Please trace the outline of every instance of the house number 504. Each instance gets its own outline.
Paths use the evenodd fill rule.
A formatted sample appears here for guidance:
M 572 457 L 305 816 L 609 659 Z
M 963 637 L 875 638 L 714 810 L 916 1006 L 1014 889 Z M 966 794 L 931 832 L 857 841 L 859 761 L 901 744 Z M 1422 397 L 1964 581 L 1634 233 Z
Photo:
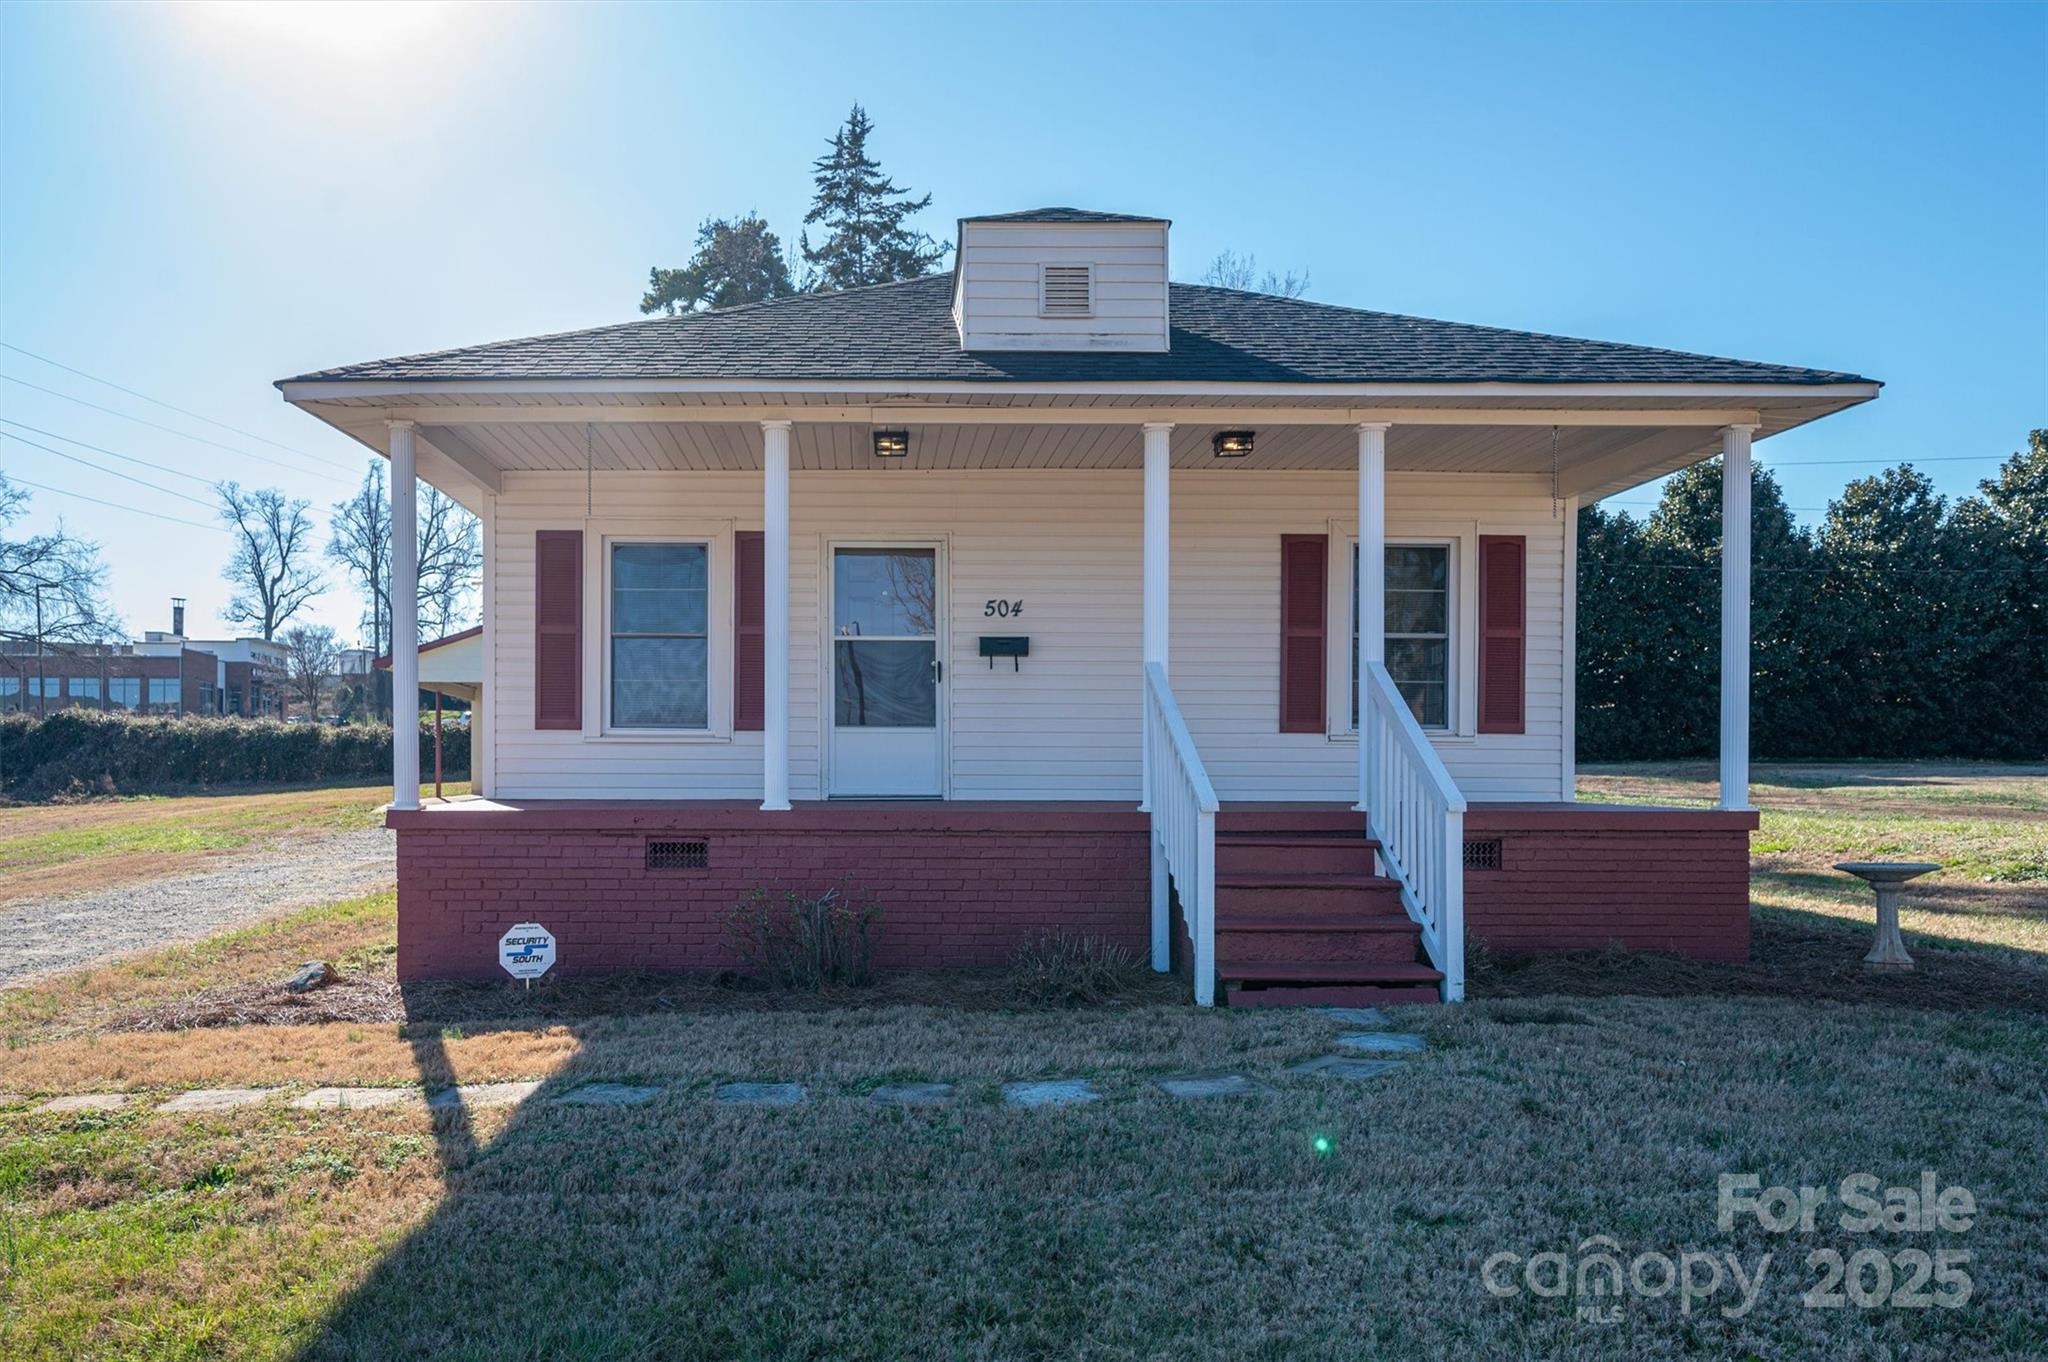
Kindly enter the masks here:
M 1024 603 L 1022 599 L 1013 600 L 991 599 L 985 603 L 984 616 L 1006 618 L 1022 615 L 1024 608 Z

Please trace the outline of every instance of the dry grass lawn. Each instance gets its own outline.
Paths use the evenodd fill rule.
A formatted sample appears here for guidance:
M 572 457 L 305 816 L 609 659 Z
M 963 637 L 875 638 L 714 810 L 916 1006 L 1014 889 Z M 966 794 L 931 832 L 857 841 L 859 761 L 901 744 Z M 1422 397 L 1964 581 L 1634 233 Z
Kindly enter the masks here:
M 1838 976 L 1868 927 L 1813 908 L 1761 909 L 1757 971 L 1790 982 L 1774 997 L 1707 970 L 1682 997 L 1533 995 L 1395 1013 L 1430 1044 L 1402 1073 L 1362 1083 L 1285 1074 L 1287 1064 L 1331 1052 L 1340 1025 L 1317 1014 L 1201 1012 L 1141 991 L 1110 1008 L 1068 1013 L 922 1005 L 904 980 L 862 1006 L 797 1006 L 674 981 L 603 990 L 411 991 L 371 1020 L 134 1030 L 324 954 L 366 981 L 388 972 L 388 897 L 297 915 L 197 946 L 0 995 L 0 1089 L 24 1095 L 112 1087 L 157 1097 L 197 1084 L 544 1080 L 542 1093 L 513 1110 L 298 1112 L 276 1105 L 206 1116 L 32 1113 L 20 1097 L 0 1108 L 0 1356 L 30 1358 L 1236 1358 L 1485 1357 L 2036 1358 L 2048 1351 L 2048 1123 L 2043 958 L 2029 946 L 2042 887 L 2018 880 L 2019 909 L 1981 916 L 1982 937 L 1914 938 L 1957 986 L 1894 1002 L 1812 1000 L 1798 985 Z M 1479 1270 L 1493 1253 L 1574 1252 L 1600 1234 L 1631 1255 L 1697 1250 L 1772 1260 L 1754 1310 L 1728 1319 L 1733 1290 L 1687 1312 L 1675 1296 L 1626 1300 L 1618 1323 L 1579 1320 L 1569 1299 L 1487 1294 Z M 1926 1168 L 1973 1191 L 1981 1214 L 1965 1233 L 1850 1234 L 1825 1214 L 1811 1233 L 1716 1227 L 1716 1176 L 1753 1171 L 1766 1184 L 1832 1186 L 1857 1171 L 1911 1186 Z M 1812 1250 L 1964 1249 L 1973 1292 L 1961 1309 L 1808 1308 Z M 1091 1077 L 1103 1100 L 1068 1110 L 1015 1111 L 999 1103 L 1004 1079 Z M 1163 1073 L 1221 1069 L 1259 1078 L 1267 1095 L 1178 1104 L 1152 1086 Z M 811 1099 L 787 1111 L 720 1107 L 710 1093 L 735 1079 L 799 1080 Z M 626 1111 L 561 1107 L 552 1098 L 593 1079 L 660 1084 L 654 1103 Z M 920 1112 L 875 1107 L 872 1088 L 905 1079 L 958 1083 L 955 1105 Z M 1627 967 L 1669 985 L 1675 964 L 1560 966 L 1556 989 L 1597 995 Z M 1787 823 L 1788 858 L 1834 856 L 1798 841 L 1842 826 Z M 1910 844 L 1931 812 L 1881 813 Z M 1990 862 L 2025 861 L 1999 834 L 1983 844 Z

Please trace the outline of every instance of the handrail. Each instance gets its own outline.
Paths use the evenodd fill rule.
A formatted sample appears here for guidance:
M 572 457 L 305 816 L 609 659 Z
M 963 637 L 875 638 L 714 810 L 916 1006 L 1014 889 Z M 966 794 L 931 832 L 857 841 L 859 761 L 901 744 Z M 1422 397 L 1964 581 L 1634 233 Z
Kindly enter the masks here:
M 1145 665 L 1145 786 L 1150 812 L 1152 841 L 1181 904 L 1192 945 L 1195 1002 L 1202 1007 L 1213 1006 L 1215 981 L 1215 823 L 1219 802 L 1176 702 L 1163 665 L 1153 661 Z M 1155 894 L 1155 913 L 1163 911 L 1163 901 Z
M 1467 804 L 1382 662 L 1367 663 L 1362 691 L 1360 742 L 1366 743 L 1364 800 L 1369 832 L 1380 844 L 1379 854 L 1388 875 L 1399 884 L 1404 907 L 1422 929 L 1422 942 L 1435 967 L 1443 973 L 1442 995 L 1445 1002 L 1461 1001 L 1464 994 L 1464 820 Z

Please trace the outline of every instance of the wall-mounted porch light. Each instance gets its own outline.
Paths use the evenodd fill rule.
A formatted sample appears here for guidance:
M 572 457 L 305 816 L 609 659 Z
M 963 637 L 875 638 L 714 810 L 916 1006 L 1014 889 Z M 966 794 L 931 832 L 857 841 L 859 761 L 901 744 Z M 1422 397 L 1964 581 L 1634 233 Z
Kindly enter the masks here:
M 1226 430 L 1215 433 L 1212 442 L 1214 455 L 1219 458 L 1241 458 L 1250 455 L 1254 451 L 1255 432 L 1248 430 Z
M 873 455 L 878 458 L 899 458 L 907 456 L 910 442 L 907 430 L 889 430 L 877 429 L 872 432 Z

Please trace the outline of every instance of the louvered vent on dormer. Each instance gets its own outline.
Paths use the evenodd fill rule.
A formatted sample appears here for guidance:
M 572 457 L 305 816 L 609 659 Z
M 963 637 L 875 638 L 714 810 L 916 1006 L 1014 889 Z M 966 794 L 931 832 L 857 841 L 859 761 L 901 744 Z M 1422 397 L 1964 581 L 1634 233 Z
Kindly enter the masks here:
M 1047 317 L 1087 317 L 1092 315 L 1092 264 L 1043 264 L 1040 270 L 1040 313 Z

